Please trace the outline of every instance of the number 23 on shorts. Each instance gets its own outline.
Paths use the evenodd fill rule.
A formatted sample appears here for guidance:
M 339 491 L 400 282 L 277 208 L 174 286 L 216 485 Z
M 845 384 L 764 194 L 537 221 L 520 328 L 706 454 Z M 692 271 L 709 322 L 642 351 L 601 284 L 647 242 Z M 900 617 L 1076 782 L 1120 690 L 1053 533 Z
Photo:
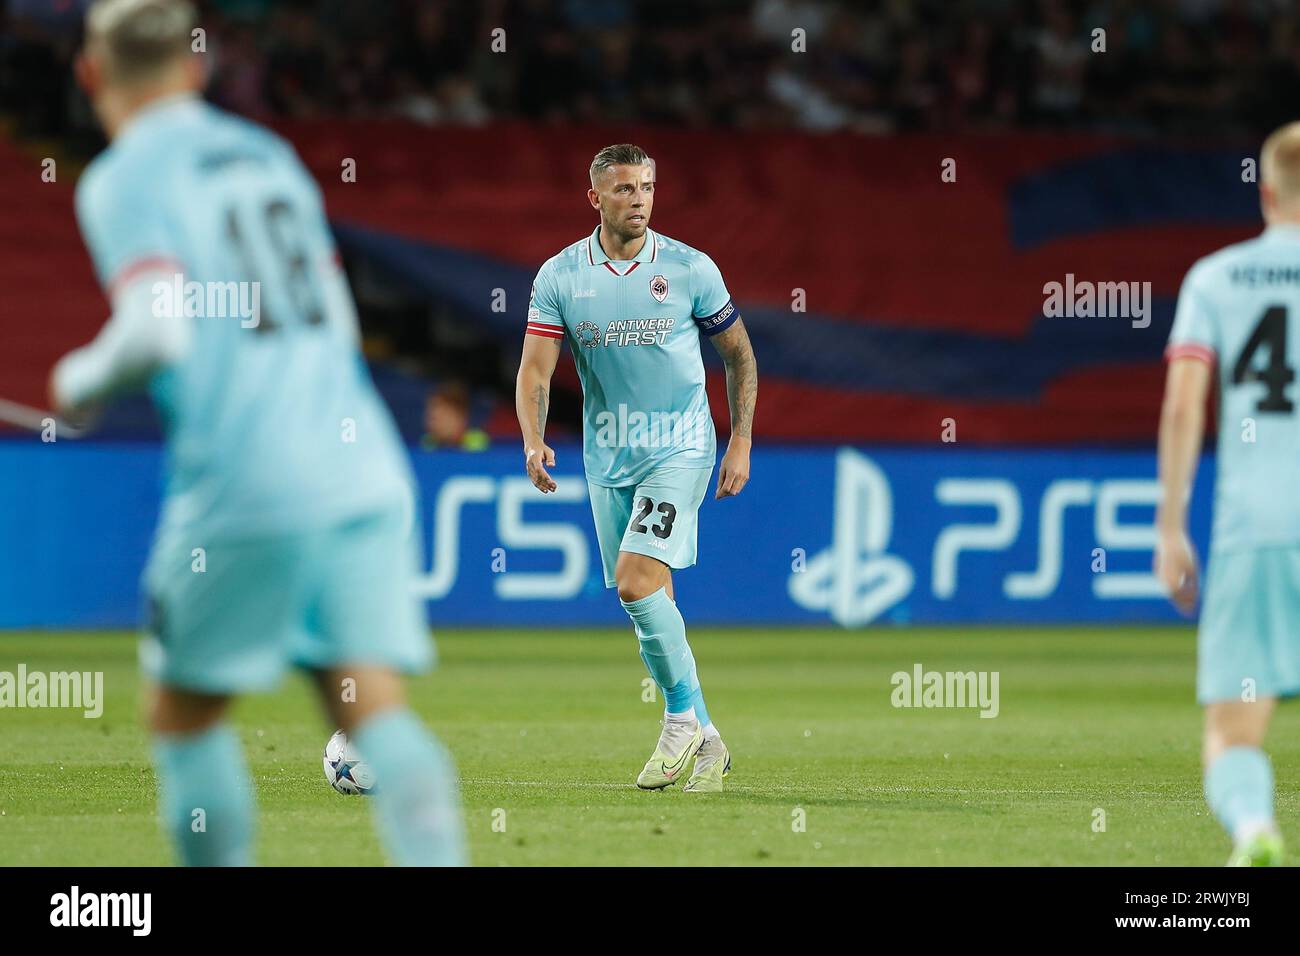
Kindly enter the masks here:
M 665 539 L 670 536 L 677 513 L 676 506 L 666 501 L 656 504 L 650 497 L 640 497 L 636 503 L 637 510 L 629 526 L 631 531 L 638 533 L 652 533 L 660 539 Z M 646 520 L 655 512 L 662 517 L 662 521 L 656 525 L 652 524 L 647 527 Z

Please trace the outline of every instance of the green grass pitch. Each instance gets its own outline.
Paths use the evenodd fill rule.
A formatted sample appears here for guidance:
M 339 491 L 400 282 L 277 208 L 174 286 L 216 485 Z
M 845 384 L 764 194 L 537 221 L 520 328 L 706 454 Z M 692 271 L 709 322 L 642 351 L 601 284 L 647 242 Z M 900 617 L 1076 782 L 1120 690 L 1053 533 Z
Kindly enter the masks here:
M 638 792 L 632 781 L 655 743 L 662 701 L 642 701 L 644 672 L 630 631 L 446 631 L 439 633 L 441 668 L 410 685 L 414 706 L 451 748 L 459 765 L 473 863 L 484 865 L 726 864 L 1045 865 L 1220 865 L 1230 848 L 1202 802 L 1198 757 L 1200 713 L 1193 700 L 1194 640 L 1191 629 L 1070 628 L 869 630 L 696 628 L 690 631 L 711 712 L 734 754 L 728 793 Z M 141 722 L 134 636 L 121 633 L 7 633 L 0 633 L 0 670 L 103 670 L 106 704 L 99 720 L 68 710 L 0 709 L 0 865 L 167 864 L 170 853 L 154 820 L 155 784 Z M 278 694 L 247 697 L 233 712 L 254 771 L 260 808 L 258 860 L 265 865 L 350 865 L 383 863 L 365 800 L 333 793 L 323 778 L 320 753 L 329 734 L 304 679 L 294 676 Z M 1000 715 L 983 720 L 976 710 L 895 709 L 890 676 L 919 662 L 928 670 L 1000 672 Z M 1270 735 L 1281 826 L 1300 840 L 1300 712 L 1283 706 Z

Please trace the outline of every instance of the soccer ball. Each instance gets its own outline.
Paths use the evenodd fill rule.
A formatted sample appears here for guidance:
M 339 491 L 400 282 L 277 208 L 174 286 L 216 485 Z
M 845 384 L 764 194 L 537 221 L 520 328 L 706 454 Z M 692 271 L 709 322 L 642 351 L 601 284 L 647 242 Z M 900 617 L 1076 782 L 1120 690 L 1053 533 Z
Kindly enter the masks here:
M 374 792 L 376 783 L 373 771 L 361 758 L 356 748 L 348 739 L 342 730 L 337 730 L 325 745 L 323 763 L 325 776 L 330 785 L 338 792 L 348 795 L 367 795 Z

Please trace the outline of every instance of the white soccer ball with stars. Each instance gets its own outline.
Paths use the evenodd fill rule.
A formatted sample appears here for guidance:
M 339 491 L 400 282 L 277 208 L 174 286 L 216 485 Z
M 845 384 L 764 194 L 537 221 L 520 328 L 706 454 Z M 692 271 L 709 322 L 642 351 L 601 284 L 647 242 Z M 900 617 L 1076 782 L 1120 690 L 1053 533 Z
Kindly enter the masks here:
M 341 729 L 334 733 L 325 746 L 323 762 L 326 779 L 335 790 L 346 795 L 366 795 L 374 792 L 376 783 L 373 771 L 361 758 L 356 748 Z

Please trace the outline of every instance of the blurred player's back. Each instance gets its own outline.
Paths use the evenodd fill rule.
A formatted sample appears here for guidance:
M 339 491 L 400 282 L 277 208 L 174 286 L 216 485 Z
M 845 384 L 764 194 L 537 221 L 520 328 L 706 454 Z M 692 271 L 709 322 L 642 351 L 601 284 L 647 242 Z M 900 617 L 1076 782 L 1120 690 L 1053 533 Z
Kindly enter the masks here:
M 1300 235 L 1300 124 L 1290 124 L 1270 135 L 1260 152 L 1260 203 L 1267 229 L 1258 238 L 1226 248 L 1197 262 L 1183 283 L 1167 354 L 1171 360 L 1161 414 L 1159 453 L 1161 499 L 1157 514 L 1156 572 L 1178 606 L 1187 613 L 1196 606 L 1199 567 L 1187 532 L 1188 501 L 1200 448 L 1206 399 L 1216 378 L 1221 396 L 1213 531 L 1198 632 L 1197 698 L 1206 709 L 1203 753 L 1205 799 L 1235 844 L 1229 865 L 1280 865 L 1286 857 L 1275 814 L 1273 771 L 1262 745 L 1277 701 L 1300 694 L 1300 459 L 1300 419 L 1297 415 L 1296 368 L 1300 363 Z
M 399 673 L 425 670 L 433 659 L 422 606 L 410 587 L 415 571 L 409 466 L 394 427 L 360 362 L 358 324 L 316 188 L 287 145 L 271 134 L 201 102 L 204 72 L 193 50 L 198 15 L 188 0 L 97 0 L 86 13 L 86 44 L 77 62 L 78 78 L 113 145 L 88 170 L 77 187 L 78 218 L 114 313 L 94 341 L 62 358 L 50 377 L 54 405 L 75 414 L 123 392 L 148 387 L 165 420 L 171 461 L 168 493 L 143 582 L 152 618 L 139 656 L 154 688 L 150 715 L 161 817 L 184 862 L 196 865 L 247 865 L 253 860 L 254 790 L 237 734 L 225 718 L 236 694 L 275 688 L 291 663 L 312 673 L 325 711 L 358 747 L 380 782 L 371 805 L 392 858 L 411 865 L 456 864 L 465 860 L 454 768 L 443 749 L 405 704 Z M 203 807 L 205 827 L 191 825 L 194 807 Z
M 189 96 L 156 103 L 136 117 L 89 169 L 78 187 L 78 214 L 104 285 L 118 287 L 145 271 L 153 278 L 155 316 L 168 308 L 191 316 L 192 341 L 185 355 L 152 381 L 151 391 L 168 433 L 170 474 L 164 526 L 183 525 L 219 536 L 315 528 L 402 502 L 409 493 L 408 467 L 396 431 L 361 362 L 355 311 L 315 185 L 287 144 L 271 133 Z M 174 274 L 170 288 L 160 277 Z
M 1217 366 L 1220 406 L 1213 541 L 1214 551 L 1300 545 L 1300 494 L 1279 494 L 1279 490 L 1300 488 L 1300 416 L 1296 411 L 1295 369 L 1300 366 L 1300 283 L 1300 225 L 1273 224 L 1258 238 L 1230 246 L 1198 262 L 1188 275 L 1171 338 L 1170 354 L 1194 354 L 1198 349 Z

